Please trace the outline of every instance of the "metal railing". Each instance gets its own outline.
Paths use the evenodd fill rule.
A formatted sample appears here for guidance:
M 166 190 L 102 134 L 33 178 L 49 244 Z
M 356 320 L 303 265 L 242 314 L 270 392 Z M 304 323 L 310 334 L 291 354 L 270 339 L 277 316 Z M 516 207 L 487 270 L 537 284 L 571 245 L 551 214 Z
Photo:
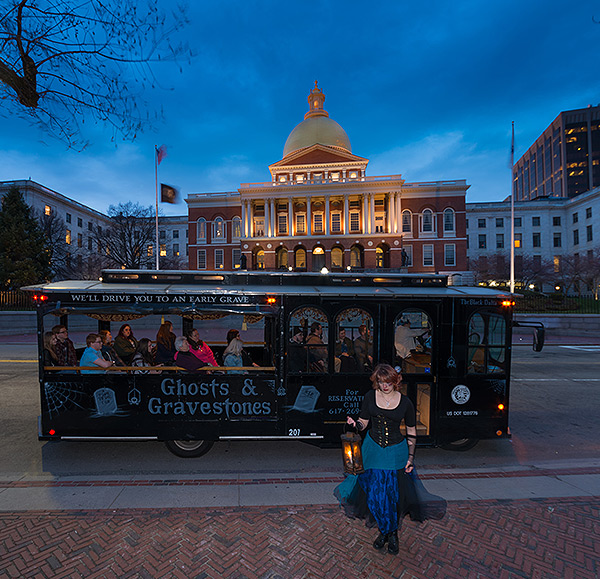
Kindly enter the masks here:
M 36 309 L 30 294 L 27 293 L 20 290 L 8 290 L 4 291 L 0 291 L 0 311 L 31 311 Z
M 553 313 L 576 314 L 600 314 L 600 300 L 593 296 L 571 296 L 563 294 L 539 294 L 529 293 L 527 294 L 516 294 L 516 302 L 514 310 L 517 313 Z

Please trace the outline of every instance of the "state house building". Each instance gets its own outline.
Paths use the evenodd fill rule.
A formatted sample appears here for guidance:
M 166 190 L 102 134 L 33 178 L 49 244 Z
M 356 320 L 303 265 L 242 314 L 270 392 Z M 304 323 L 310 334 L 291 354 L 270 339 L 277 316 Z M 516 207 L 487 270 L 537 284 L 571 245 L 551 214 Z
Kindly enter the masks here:
M 418 183 L 406 183 L 400 175 L 367 176 L 368 159 L 353 154 L 349 138 L 343 129 L 323 108 L 325 96 L 316 83 L 308 98 L 309 109 L 304 118 L 291 132 L 285 143 L 282 159 L 270 165 L 271 181 L 261 183 L 243 183 L 236 192 L 188 194 L 190 269 L 286 269 L 308 271 L 377 270 L 441 273 L 453 275 L 456 284 L 466 270 L 466 238 L 465 195 L 468 187 L 465 180 Z

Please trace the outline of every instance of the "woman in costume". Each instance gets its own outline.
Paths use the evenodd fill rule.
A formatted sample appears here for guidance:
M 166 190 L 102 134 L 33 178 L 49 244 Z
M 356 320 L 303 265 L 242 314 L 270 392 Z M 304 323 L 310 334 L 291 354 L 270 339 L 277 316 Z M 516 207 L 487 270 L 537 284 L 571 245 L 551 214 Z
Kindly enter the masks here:
M 361 431 L 369 427 L 362 446 L 364 473 L 359 475 L 350 475 L 335 489 L 334 493 L 350 517 L 365 519 L 368 526 L 378 526 L 379 534 L 372 545 L 379 551 L 388 543 L 388 552 L 395 555 L 399 551 L 398 530 L 405 515 L 410 513 L 411 519 L 421 521 L 427 518 L 443 518 L 445 511 L 445 501 L 426 492 L 413 471 L 416 443 L 416 416 L 414 407 L 410 399 L 400 393 L 401 376 L 395 369 L 387 364 L 379 364 L 371 376 L 373 389 L 365 395 L 358 421 L 348 417 L 346 422 Z M 403 420 L 406 428 L 406 437 L 402 434 L 400 427 Z

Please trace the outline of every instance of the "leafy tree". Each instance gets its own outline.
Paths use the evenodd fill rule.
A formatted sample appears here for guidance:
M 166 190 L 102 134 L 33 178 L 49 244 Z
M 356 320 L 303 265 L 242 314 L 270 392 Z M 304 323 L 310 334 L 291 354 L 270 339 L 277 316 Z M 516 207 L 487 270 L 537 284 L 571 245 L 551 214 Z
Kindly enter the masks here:
M 0 98 L 14 106 L 1 108 L 6 115 L 15 114 L 28 118 L 54 136 L 66 142 L 69 146 L 84 147 L 80 127 L 88 114 L 96 121 L 112 126 L 115 132 L 127 139 L 134 139 L 137 132 L 152 122 L 143 98 L 144 90 L 156 83 L 150 65 L 160 61 L 181 59 L 192 55 L 184 44 L 171 44 L 179 30 L 187 24 L 184 7 L 177 6 L 168 15 L 159 8 L 160 0 L 80 0 L 4 0 L 0 13 Z
M 110 221 L 109 227 L 97 228 L 94 232 L 94 237 L 108 266 L 117 268 L 138 269 L 153 267 L 155 257 L 148 254 L 148 245 L 155 246 L 155 212 L 152 206 L 144 207 L 138 203 L 128 202 L 109 207 L 108 214 Z
M 22 286 L 47 280 L 51 273 L 50 263 L 51 255 L 43 233 L 35 217 L 31 215 L 31 210 L 25 202 L 21 193 L 17 187 L 11 187 L 2 200 L 2 207 L 0 211 L 0 286 L 4 289 L 17 289 Z

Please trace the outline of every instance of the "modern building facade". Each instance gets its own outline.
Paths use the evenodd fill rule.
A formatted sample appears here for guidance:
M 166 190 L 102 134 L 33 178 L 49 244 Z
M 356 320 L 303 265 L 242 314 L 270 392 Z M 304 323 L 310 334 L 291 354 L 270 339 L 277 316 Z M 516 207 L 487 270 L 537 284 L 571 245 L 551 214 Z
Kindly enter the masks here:
M 190 269 L 285 269 L 304 271 L 377 269 L 448 273 L 458 278 L 466 272 L 465 196 L 468 186 L 465 180 L 408 183 L 399 175 L 367 176 L 368 159 L 354 154 L 347 133 L 323 108 L 325 96 L 316 83 L 308 98 L 309 108 L 303 121 L 294 128 L 286 140 L 282 158 L 269 166 L 271 181 L 241 184 L 237 191 L 221 193 L 198 193 L 189 195 L 186 200 L 189 208 Z
M 514 165 L 513 170 L 513 192 L 517 201 L 528 201 L 544 197 L 557 197 L 572 198 L 600 186 L 600 106 L 590 106 L 586 108 L 562 112 L 557 117 Z

